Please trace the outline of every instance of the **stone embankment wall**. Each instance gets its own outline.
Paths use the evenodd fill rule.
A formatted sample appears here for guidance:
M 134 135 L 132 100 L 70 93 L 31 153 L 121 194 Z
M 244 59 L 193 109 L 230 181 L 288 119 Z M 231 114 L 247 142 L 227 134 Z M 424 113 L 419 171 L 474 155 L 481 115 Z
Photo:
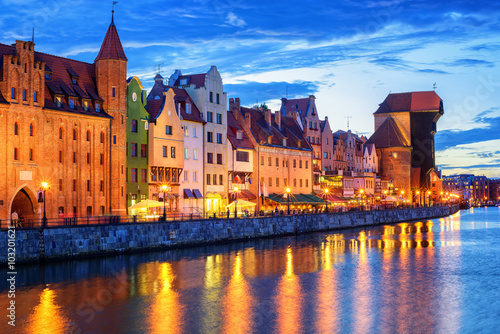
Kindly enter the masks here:
M 16 244 L 16 262 L 40 261 L 46 259 L 64 258 L 105 254 L 183 246 L 196 246 L 202 244 L 252 238 L 268 237 L 301 233 L 394 223 L 448 216 L 458 211 L 458 206 L 450 207 L 434 207 L 391 210 L 297 215 L 289 216 L 273 216 L 252 218 L 220 219 L 167 223 L 144 223 L 111 225 L 15 230 Z M 4 247 L 0 247 L 0 262 L 7 263 L 7 230 L 1 230 L 0 239 L 4 241 Z

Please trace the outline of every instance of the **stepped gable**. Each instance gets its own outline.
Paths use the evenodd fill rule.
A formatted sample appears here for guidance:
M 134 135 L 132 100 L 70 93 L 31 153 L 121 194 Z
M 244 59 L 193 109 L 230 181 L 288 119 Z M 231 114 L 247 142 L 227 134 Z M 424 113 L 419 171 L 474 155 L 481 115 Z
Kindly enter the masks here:
M 367 142 L 367 144 L 373 143 L 378 148 L 403 147 L 410 147 L 411 145 L 407 142 L 398 126 L 392 117 L 388 117 L 377 130 L 370 138 Z

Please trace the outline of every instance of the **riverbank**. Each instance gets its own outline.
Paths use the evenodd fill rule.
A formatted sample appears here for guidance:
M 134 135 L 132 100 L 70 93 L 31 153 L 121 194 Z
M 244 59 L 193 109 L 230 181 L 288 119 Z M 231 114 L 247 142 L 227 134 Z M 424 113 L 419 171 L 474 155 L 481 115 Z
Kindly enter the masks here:
M 181 247 L 198 246 L 204 244 L 295 234 L 395 223 L 448 216 L 458 211 L 459 206 L 449 206 L 415 208 L 391 210 L 331 213 L 227 219 L 221 219 L 168 223 L 161 222 L 94 226 L 74 226 L 37 229 L 25 229 L 15 231 L 15 247 L 16 263 L 44 261 L 48 260 L 117 254 L 129 252 Z M 3 246 L 0 250 L 0 262 L 7 263 L 8 248 Z M 2 230 L 0 234 L 1 240 L 7 241 L 13 230 Z

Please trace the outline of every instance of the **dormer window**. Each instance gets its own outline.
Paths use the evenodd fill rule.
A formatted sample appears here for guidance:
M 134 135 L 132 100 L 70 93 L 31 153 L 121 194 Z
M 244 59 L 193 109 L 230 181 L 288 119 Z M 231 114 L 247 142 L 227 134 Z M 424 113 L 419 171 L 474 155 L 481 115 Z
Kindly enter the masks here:
M 240 130 L 238 130 L 236 134 L 236 136 L 238 140 L 242 140 L 243 138 L 243 132 Z
M 100 112 L 101 111 L 101 107 L 99 103 L 96 103 L 95 106 L 95 110 L 96 112 Z
M 287 145 L 287 139 L 285 138 L 283 138 L 283 146 L 286 147 Z
M 71 98 L 70 98 L 68 102 L 69 102 L 69 108 L 74 109 L 76 109 L 75 100 Z
M 72 83 L 74 84 L 78 84 L 78 82 L 77 78 L 73 77 L 72 79 Z
M 191 105 L 190 103 L 186 103 L 186 112 L 187 114 L 191 114 Z
M 56 107 L 61 108 L 62 106 L 62 97 L 58 96 L 57 97 L 56 95 L 55 100 Z
M 271 144 L 272 140 L 272 136 L 268 136 L 268 144 Z
M 83 110 L 85 111 L 89 111 L 89 102 L 87 101 L 83 101 Z
M 181 85 L 183 86 L 188 84 L 188 78 L 181 78 L 180 81 L 180 85 Z
M 46 72 L 45 75 L 45 79 L 47 80 L 51 80 L 51 73 L 50 72 Z

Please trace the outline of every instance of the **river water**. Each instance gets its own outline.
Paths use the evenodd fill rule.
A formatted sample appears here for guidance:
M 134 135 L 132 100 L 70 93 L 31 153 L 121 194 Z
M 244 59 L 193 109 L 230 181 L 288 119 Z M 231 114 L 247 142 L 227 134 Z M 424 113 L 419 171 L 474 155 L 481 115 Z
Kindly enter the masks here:
M 3 314 L 0 326 L 0 332 L 41 333 L 248 333 L 415 333 L 496 333 L 500 327 L 500 207 L 465 210 L 447 218 L 334 232 L 320 233 L 195 248 L 117 256 L 86 260 L 57 262 L 44 265 L 18 266 L 16 301 L 16 326 L 14 331 Z M 0 301 L 5 314 L 8 301 L 6 283 L 2 280 Z M 6 277 L 6 271 L 2 268 L 1 274 Z

